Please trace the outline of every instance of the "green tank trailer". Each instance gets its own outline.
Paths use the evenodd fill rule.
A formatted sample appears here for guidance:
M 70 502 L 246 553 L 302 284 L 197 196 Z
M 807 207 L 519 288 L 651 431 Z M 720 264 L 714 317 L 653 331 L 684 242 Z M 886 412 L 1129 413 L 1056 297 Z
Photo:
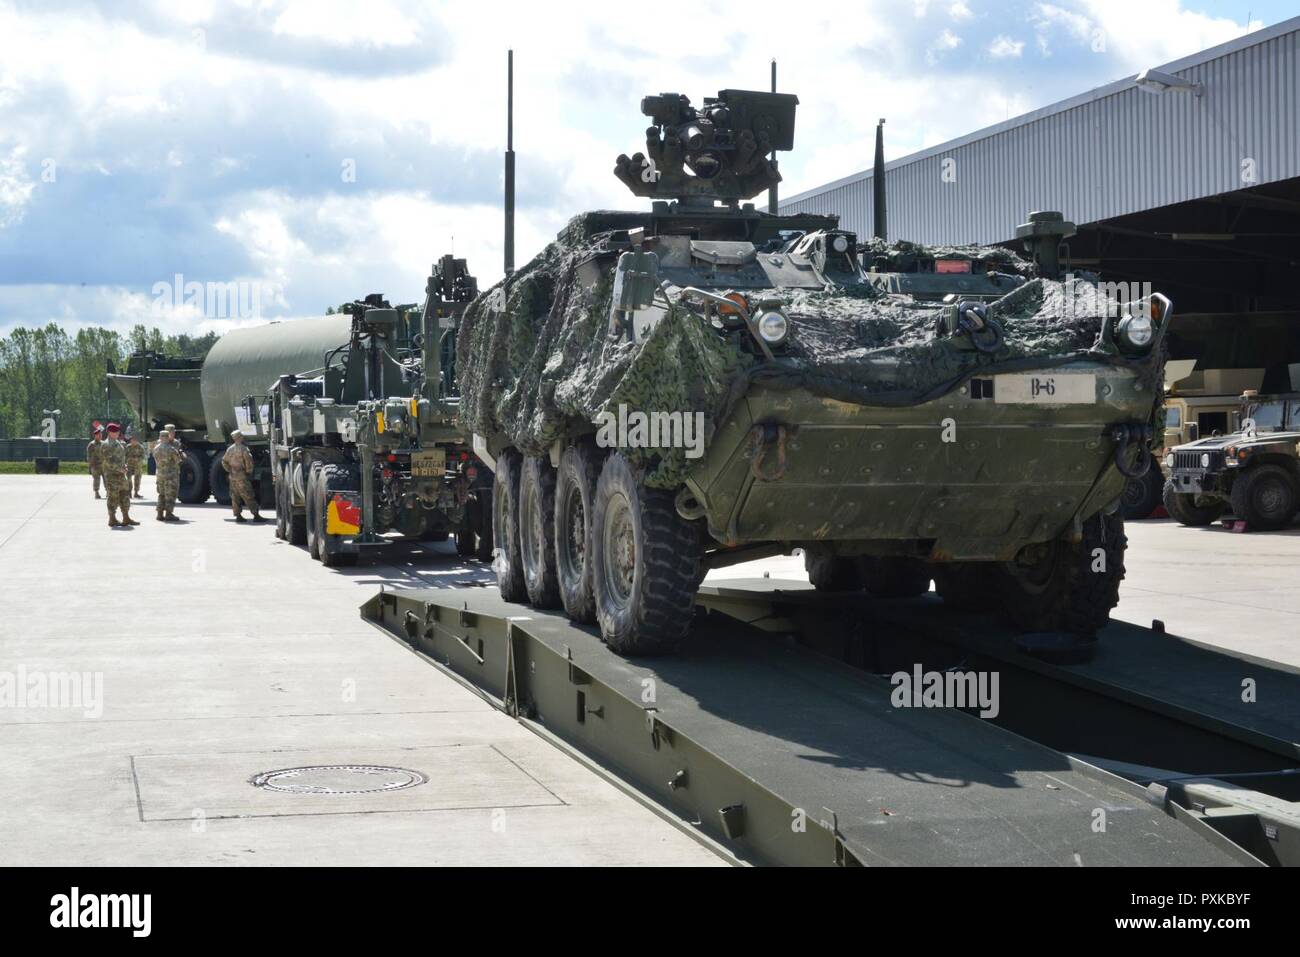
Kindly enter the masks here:
M 1153 432 L 1170 303 L 1162 296 L 1117 305 L 1088 283 L 1063 283 L 1037 275 L 993 302 L 925 302 L 880 291 L 857 260 L 857 237 L 830 216 L 765 214 L 742 202 L 780 180 L 768 154 L 793 147 L 795 96 L 726 89 L 697 109 L 676 93 L 644 98 L 641 109 L 652 119 L 645 152 L 618 158 L 614 174 L 636 194 L 653 200 L 650 212 L 592 212 L 579 215 L 534 260 L 478 298 L 466 311 L 458 342 L 462 423 L 495 470 L 493 509 L 498 584 L 507 600 L 564 608 L 575 621 L 597 621 L 609 646 L 623 653 L 667 653 L 688 634 L 697 586 L 708 569 L 801 548 L 816 588 L 865 590 L 882 597 L 921 593 L 934 578 L 945 600 L 967 605 L 988 601 L 1024 630 L 1092 632 L 1107 621 L 1122 576 L 1125 539 L 1116 509 L 1126 474 L 1135 472 Z
M 423 308 L 394 307 L 377 294 L 347 305 L 343 314 L 329 319 L 339 327 L 320 339 L 312 363 L 279 367 L 268 393 L 245 395 L 239 420 L 269 438 L 270 469 L 274 477 L 278 536 L 307 547 L 311 555 L 329 566 L 353 564 L 364 546 L 384 543 L 383 535 L 394 530 L 414 539 L 440 541 L 455 533 L 459 554 L 491 557 L 492 539 L 480 517 L 489 506 L 491 474 L 474 456 L 454 421 L 457 403 L 454 385 L 454 337 L 459 315 L 478 290 L 464 260 L 446 256 L 433 266 Z

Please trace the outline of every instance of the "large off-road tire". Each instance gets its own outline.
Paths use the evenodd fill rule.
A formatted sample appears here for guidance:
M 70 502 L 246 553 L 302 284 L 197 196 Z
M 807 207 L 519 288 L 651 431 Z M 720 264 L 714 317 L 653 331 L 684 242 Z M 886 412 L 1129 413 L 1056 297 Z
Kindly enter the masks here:
M 504 601 L 524 603 L 528 598 L 522 563 L 519 527 L 519 496 L 522 461 L 520 454 L 513 449 L 503 452 L 497 462 L 497 468 L 494 478 L 492 509 L 495 549 L 494 562 L 499 590 Z
M 561 606 L 556 571 L 555 528 L 554 510 L 555 502 L 556 475 L 547 459 L 537 456 L 529 456 L 524 462 L 520 479 L 519 505 L 520 553 L 529 603 L 537 608 L 548 609 Z
M 306 508 L 300 511 L 293 506 L 293 483 L 295 468 L 291 463 L 286 463 L 284 474 L 285 479 L 284 492 L 284 499 L 286 507 L 286 518 L 288 529 L 288 541 L 294 546 L 307 546 L 307 517 Z
M 462 558 L 472 558 L 477 550 L 478 539 L 477 502 L 472 498 L 465 501 L 462 507 L 462 515 L 455 531 L 455 543 L 457 555 Z
M 1073 543 L 1058 539 L 1036 550 L 1036 559 L 1031 563 L 1019 560 L 996 565 L 993 575 L 999 614 L 1012 626 L 1026 632 L 1064 632 L 1090 636 L 1108 623 L 1111 609 L 1118 603 L 1120 582 L 1124 577 L 1124 554 L 1127 542 L 1121 516 L 1098 513 L 1084 522 L 1081 542 Z
M 230 506 L 231 498 L 228 475 L 222 465 L 222 457 L 219 453 L 213 457 L 208 468 L 208 484 L 212 494 L 217 503 L 223 506 Z
M 934 562 L 930 567 L 936 590 L 947 608 L 960 612 L 986 612 L 995 604 L 992 586 L 993 564 L 988 562 Z
M 1213 501 L 1205 506 L 1196 504 L 1196 495 L 1178 492 L 1172 480 L 1165 482 L 1163 493 L 1163 502 L 1169 515 L 1185 526 L 1195 527 L 1210 525 L 1226 510 L 1223 501 Z
M 573 621 L 589 624 L 597 621 L 590 559 L 593 505 L 602 456 L 593 446 L 581 444 L 565 449 L 561 456 L 555 489 L 554 534 L 558 585 L 562 604 L 568 617 Z
M 1231 489 L 1232 510 L 1236 517 L 1245 521 L 1249 530 L 1279 530 L 1290 525 L 1300 504 L 1300 491 L 1292 474 L 1280 465 L 1266 464 L 1250 468 L 1236 476 Z
M 828 548 L 804 548 L 804 562 L 809 579 L 815 590 L 825 592 L 837 592 L 860 591 L 864 587 L 857 560 L 853 558 L 836 557 Z
M 702 577 L 700 528 L 678 515 L 673 492 L 646 488 L 628 461 L 617 452 L 605 459 L 597 484 L 594 502 L 591 559 L 597 618 L 603 638 L 612 650 L 623 655 L 647 655 L 671 653 L 687 635 L 693 617 L 695 596 Z
M 335 491 L 356 491 L 358 483 L 352 470 L 345 465 L 327 464 L 321 469 L 317 487 L 319 505 L 318 520 L 318 549 L 321 562 L 328 567 L 339 567 L 355 565 L 358 558 L 358 552 L 344 550 L 343 543 L 345 536 L 330 534 L 327 530 L 328 505 Z
M 490 485 L 479 488 L 475 496 L 476 502 L 475 515 L 478 539 L 474 557 L 481 562 L 488 563 L 493 562 L 495 538 L 494 534 L 493 487 Z
M 858 571 L 863 585 L 868 594 L 880 599 L 895 599 L 913 597 L 927 593 L 930 587 L 931 575 L 929 568 L 924 562 L 913 558 L 864 556 L 858 560 Z
M 205 502 L 209 496 L 206 458 L 199 452 L 193 449 L 185 449 L 182 454 L 182 461 L 180 467 L 178 487 L 178 500 L 186 504 L 199 504 Z
M 286 476 L 287 466 L 280 464 L 272 465 L 274 472 L 274 482 L 275 538 L 283 540 L 288 539 L 288 517 L 290 510 L 285 504 L 287 488 Z
M 1157 464 L 1152 459 L 1145 474 L 1139 478 L 1126 480 L 1121 499 L 1121 510 L 1124 520 L 1138 520 L 1148 518 L 1162 502 L 1162 495 L 1164 479 Z
M 318 527 L 320 511 L 319 500 L 319 490 L 320 478 L 322 469 L 319 463 L 312 463 L 309 469 L 305 487 L 306 543 L 309 554 L 314 559 L 319 559 L 320 555 L 319 545 L 320 531 Z

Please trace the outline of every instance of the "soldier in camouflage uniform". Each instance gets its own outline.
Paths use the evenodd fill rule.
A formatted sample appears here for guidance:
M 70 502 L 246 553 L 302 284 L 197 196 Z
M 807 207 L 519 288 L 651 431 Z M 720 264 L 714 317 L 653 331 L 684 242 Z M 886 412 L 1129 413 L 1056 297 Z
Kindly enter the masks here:
M 182 456 L 177 444 L 173 442 L 171 435 L 165 430 L 159 431 L 158 442 L 150 449 L 156 465 L 157 505 L 157 521 L 179 521 L 173 511 L 177 494 Z
M 109 423 L 108 428 L 108 439 L 103 443 L 99 452 L 99 461 L 106 489 L 110 528 L 121 525 L 132 526 L 140 524 L 129 516 L 130 497 L 126 461 L 126 447 L 118 438 L 120 427 L 115 423 Z M 120 508 L 123 520 L 118 521 L 115 512 Z
M 101 470 L 99 454 L 102 446 L 101 435 L 101 430 L 100 426 L 95 426 L 92 433 L 92 438 L 86 448 L 86 457 L 90 474 L 92 478 L 95 499 L 100 499 Z
M 229 481 L 232 511 L 237 522 L 243 522 L 242 509 L 246 504 L 251 509 L 253 521 L 260 522 L 261 518 L 257 501 L 252 488 L 252 476 L 254 465 L 251 453 L 244 444 L 242 432 L 236 430 L 231 433 L 232 443 L 223 454 L 222 465 L 229 475 Z
M 132 497 L 141 497 L 141 483 L 145 468 L 146 448 L 138 442 L 136 435 L 132 432 L 125 447 L 128 479 Z

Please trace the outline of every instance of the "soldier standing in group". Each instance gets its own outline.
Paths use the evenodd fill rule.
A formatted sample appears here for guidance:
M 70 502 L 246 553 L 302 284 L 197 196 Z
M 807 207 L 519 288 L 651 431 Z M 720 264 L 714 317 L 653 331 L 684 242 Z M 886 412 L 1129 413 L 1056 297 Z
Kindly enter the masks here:
M 126 448 L 118 438 L 120 427 L 115 423 L 108 423 L 108 438 L 102 445 L 99 451 L 99 460 L 105 485 L 110 528 L 121 525 L 133 526 L 140 524 L 129 516 L 130 500 L 126 461 Z M 123 520 L 118 521 L 114 512 L 120 508 Z
M 235 429 L 231 434 L 232 442 L 223 455 L 222 466 L 228 472 L 232 511 L 237 522 L 243 522 L 242 509 L 245 504 L 251 509 L 253 521 L 260 522 L 261 518 L 257 501 L 253 491 L 251 479 L 254 466 L 252 455 L 244 443 L 242 432 Z
M 94 496 L 97 500 L 101 498 L 100 493 L 101 476 L 100 457 L 100 451 L 102 446 L 101 435 L 101 426 L 95 425 L 92 432 L 92 438 L 86 448 L 86 455 L 89 471 L 93 481 Z
M 178 488 L 180 467 L 182 455 L 167 430 L 161 430 L 157 442 L 150 451 L 156 463 L 157 505 L 157 521 L 179 521 L 173 512 Z
M 145 468 L 146 448 L 138 442 L 136 435 L 133 430 L 129 435 L 125 450 L 126 454 L 127 472 L 129 483 L 129 491 L 132 497 L 141 497 L 141 483 Z

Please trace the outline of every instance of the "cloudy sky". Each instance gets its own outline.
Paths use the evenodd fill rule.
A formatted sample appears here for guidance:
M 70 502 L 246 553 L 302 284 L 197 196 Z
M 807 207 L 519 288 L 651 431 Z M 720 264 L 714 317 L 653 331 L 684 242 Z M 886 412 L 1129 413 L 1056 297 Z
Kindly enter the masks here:
M 1055 0 L 873 0 L 827 4 L 707 2 L 540 3 L 289 0 L 114 2 L 0 0 L 0 335 L 17 325 L 158 325 L 168 332 L 223 330 L 236 321 L 187 306 L 175 282 L 244 283 L 266 318 L 304 316 L 376 290 L 402 302 L 419 300 L 431 261 L 454 247 L 486 286 L 501 275 L 501 153 L 504 147 L 505 49 L 516 50 L 516 142 L 519 188 L 517 261 L 527 261 L 576 210 L 640 204 L 610 175 L 614 158 L 643 144 L 642 94 L 672 90 L 699 99 L 726 87 L 766 89 L 770 59 L 778 58 L 781 89 L 800 95 L 796 149 L 782 160 L 786 196 L 869 166 L 874 120 L 887 116 L 887 157 L 901 156 L 1276 22 L 1296 12 L 1285 0 Z

